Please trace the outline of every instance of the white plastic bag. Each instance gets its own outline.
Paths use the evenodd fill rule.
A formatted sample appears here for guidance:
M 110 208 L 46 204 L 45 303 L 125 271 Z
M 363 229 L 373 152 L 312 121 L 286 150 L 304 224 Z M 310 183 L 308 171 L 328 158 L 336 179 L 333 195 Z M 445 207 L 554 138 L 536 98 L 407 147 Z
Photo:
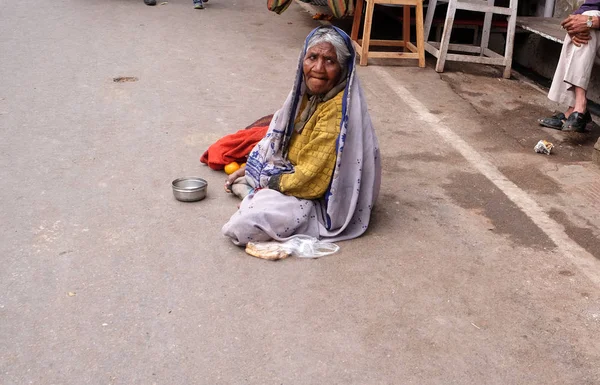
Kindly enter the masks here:
M 549 142 L 544 140 L 540 140 L 536 145 L 533 150 L 537 153 L 545 154 L 550 155 L 551 151 L 552 150 L 554 146 L 553 144 Z

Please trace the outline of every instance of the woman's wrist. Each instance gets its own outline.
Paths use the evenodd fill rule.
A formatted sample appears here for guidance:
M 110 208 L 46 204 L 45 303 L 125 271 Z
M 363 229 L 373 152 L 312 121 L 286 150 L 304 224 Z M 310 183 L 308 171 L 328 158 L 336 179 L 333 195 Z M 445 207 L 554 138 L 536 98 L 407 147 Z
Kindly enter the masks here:
M 280 191 L 280 182 L 281 174 L 277 175 L 275 175 L 270 177 L 268 181 L 267 186 L 268 188 L 273 190 Z

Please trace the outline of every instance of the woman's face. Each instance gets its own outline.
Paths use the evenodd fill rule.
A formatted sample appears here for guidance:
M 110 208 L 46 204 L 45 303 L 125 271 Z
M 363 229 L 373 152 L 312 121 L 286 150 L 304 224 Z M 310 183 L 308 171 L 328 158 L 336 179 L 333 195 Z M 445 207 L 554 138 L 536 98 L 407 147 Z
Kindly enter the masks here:
M 336 51 L 333 45 L 327 42 L 323 42 L 313 46 L 307 51 L 303 61 L 303 72 L 306 85 L 311 94 L 316 94 L 320 95 L 328 92 L 338 83 L 341 72 L 341 67 L 337 59 Z

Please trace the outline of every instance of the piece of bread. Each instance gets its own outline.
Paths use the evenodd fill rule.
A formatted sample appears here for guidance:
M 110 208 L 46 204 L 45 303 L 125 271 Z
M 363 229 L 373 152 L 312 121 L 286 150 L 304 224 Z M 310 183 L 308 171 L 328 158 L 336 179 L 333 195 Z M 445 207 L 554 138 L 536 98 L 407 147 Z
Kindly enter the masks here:
M 279 243 L 275 242 L 265 242 L 255 243 L 251 242 L 246 245 L 246 253 L 252 256 L 263 259 L 275 261 L 276 260 L 284 259 L 290 256 L 291 254 L 290 252 L 285 250 Z

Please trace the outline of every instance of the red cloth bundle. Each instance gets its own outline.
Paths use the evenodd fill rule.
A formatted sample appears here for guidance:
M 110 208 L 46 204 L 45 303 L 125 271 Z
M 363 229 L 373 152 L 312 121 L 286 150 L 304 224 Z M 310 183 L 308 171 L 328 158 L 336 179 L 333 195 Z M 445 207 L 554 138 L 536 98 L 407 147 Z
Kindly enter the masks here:
M 266 134 L 273 115 L 268 115 L 258 120 L 249 126 L 232 134 L 227 135 L 216 142 L 209 147 L 200 158 L 201 162 L 207 164 L 211 169 L 218 170 L 222 170 L 224 166 L 234 161 L 241 163 L 245 162 L 250 152 L 253 148 Z

